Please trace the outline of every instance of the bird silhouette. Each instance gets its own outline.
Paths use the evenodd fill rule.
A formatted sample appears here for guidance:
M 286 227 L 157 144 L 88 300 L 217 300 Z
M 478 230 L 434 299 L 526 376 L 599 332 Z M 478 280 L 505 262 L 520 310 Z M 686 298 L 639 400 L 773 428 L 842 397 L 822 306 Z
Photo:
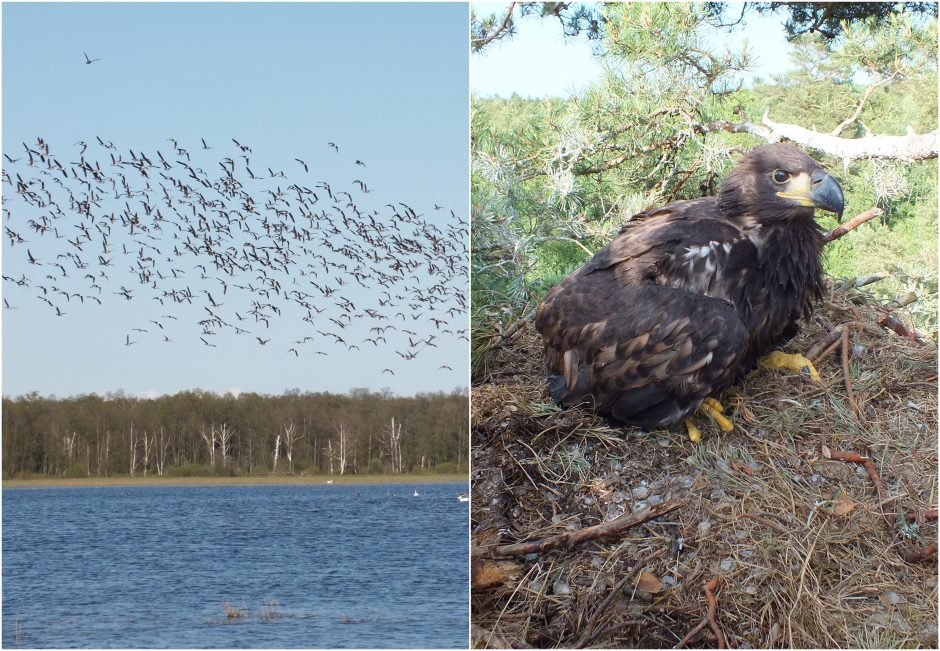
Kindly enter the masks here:
M 388 201 L 381 210 L 357 204 L 356 194 L 331 183 L 288 178 L 289 167 L 252 161 L 252 147 L 232 137 L 230 145 L 209 146 L 203 137 L 194 148 L 178 138 L 168 138 L 169 151 L 120 147 L 100 134 L 74 142 L 74 160 L 60 155 L 45 139 L 23 144 L 20 158 L 5 153 L 2 181 L 10 190 L 4 197 L 5 233 L 10 261 L 24 269 L 4 276 L 4 291 L 15 304 L 19 297 L 48 304 L 58 316 L 117 300 L 138 306 L 152 301 L 163 307 L 162 315 L 141 311 L 140 339 L 173 344 L 191 305 L 201 314 L 190 321 L 206 347 L 217 347 L 211 338 L 224 331 L 256 338 L 262 347 L 273 340 L 273 321 L 293 319 L 308 331 L 285 350 L 295 356 L 347 354 L 363 343 L 396 351 L 402 360 L 411 361 L 446 337 L 467 340 L 465 287 L 468 270 L 468 223 L 452 214 L 432 223 L 406 201 Z M 363 193 L 374 191 L 359 177 L 351 185 Z M 293 158 L 309 175 L 308 155 Z M 261 164 L 268 176 L 257 176 L 250 166 Z M 127 336 L 124 345 L 138 344 Z M 13 309 L 5 296 L 4 309 Z M 394 326 L 399 319 L 408 329 Z

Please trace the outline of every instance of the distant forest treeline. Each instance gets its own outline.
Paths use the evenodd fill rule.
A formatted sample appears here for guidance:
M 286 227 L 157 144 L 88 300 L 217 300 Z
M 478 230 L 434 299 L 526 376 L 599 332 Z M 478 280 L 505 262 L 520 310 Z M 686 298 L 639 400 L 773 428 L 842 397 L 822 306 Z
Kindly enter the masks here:
M 331 474 L 428 472 L 456 472 L 468 469 L 468 398 L 465 392 L 437 393 L 403 397 L 357 389 L 345 395 L 291 391 L 277 396 L 243 393 L 236 397 L 192 390 L 154 399 L 142 399 L 118 393 L 84 395 L 65 399 L 45 398 L 34 393 L 3 401 L 2 424 L 3 478 L 36 476 L 183 475 L 212 474 Z

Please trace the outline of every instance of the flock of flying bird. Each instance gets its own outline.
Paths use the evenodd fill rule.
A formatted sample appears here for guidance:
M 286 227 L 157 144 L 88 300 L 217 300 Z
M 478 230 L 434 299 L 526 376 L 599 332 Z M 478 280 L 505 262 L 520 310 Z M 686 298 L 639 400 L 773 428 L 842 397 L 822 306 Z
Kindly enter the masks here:
M 402 202 L 384 204 L 382 210 L 359 208 L 372 189 L 359 177 L 346 190 L 310 178 L 312 165 L 298 157 L 284 170 L 262 166 L 252 159 L 252 148 L 232 138 L 232 145 L 210 145 L 203 139 L 192 151 L 173 138 L 162 151 L 123 150 L 97 135 L 93 142 L 77 141 L 74 152 L 64 157 L 41 138 L 4 157 L 3 222 L 8 256 L 22 259 L 4 265 L 4 309 L 17 309 L 6 297 L 25 289 L 59 318 L 77 306 L 103 305 L 106 300 L 157 302 L 163 315 L 121 336 L 127 347 L 150 335 L 171 343 L 170 326 L 188 312 L 203 345 L 216 348 L 214 337 L 224 330 L 255 339 L 261 347 L 272 342 L 271 325 L 276 319 L 302 319 L 309 334 L 284 345 L 289 355 L 327 355 L 333 352 L 393 347 L 402 360 L 412 360 L 447 337 L 467 340 L 468 223 L 440 205 L 427 217 Z M 321 157 L 332 167 L 339 167 L 340 148 L 331 141 Z M 230 154 L 204 164 L 212 150 L 228 149 Z M 353 169 L 364 171 L 366 163 L 356 159 Z

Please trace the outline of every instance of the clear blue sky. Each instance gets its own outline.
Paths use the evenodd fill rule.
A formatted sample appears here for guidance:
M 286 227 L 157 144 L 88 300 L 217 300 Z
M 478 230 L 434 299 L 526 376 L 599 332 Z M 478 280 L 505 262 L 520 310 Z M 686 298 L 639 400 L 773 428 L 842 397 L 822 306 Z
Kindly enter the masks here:
M 133 152 L 171 152 L 170 137 L 191 152 L 194 165 L 218 176 L 222 157 L 238 158 L 232 137 L 251 147 L 252 171 L 285 170 L 289 180 L 271 179 L 266 187 L 329 181 L 335 190 L 355 193 L 354 178 L 365 181 L 372 193 L 355 195 L 363 211 L 402 201 L 444 229 L 451 209 L 461 218 L 468 219 L 468 96 L 467 9 L 465 4 L 71 4 L 2 4 L 2 149 L 16 159 L 41 136 L 60 160 L 79 161 L 81 140 L 90 144 L 87 154 L 108 168 L 110 154 L 97 146 L 96 135 L 113 143 L 126 161 Z M 346 392 L 349 388 L 390 389 L 401 396 L 468 386 L 468 341 L 438 333 L 439 328 L 466 329 L 467 314 L 434 314 L 447 320 L 441 327 L 423 318 L 409 323 L 420 339 L 436 335 L 437 348 L 423 347 L 420 355 L 407 363 L 398 354 L 409 342 L 350 350 L 328 341 L 306 342 L 297 357 L 287 352 L 293 341 L 318 333 L 295 311 L 272 320 L 270 329 L 252 324 L 249 336 L 220 330 L 209 349 L 200 340 L 196 321 L 207 318 L 202 304 L 160 306 L 141 288 L 130 302 L 114 294 L 137 278 L 127 272 L 135 257 L 118 255 L 101 294 L 104 304 L 64 302 L 62 318 L 36 298 L 37 290 L 3 282 L 4 296 L 15 309 L 3 309 L 3 394 L 13 396 L 32 391 L 60 396 L 117 390 L 146 397 L 188 389 L 277 393 L 286 390 Z M 4 226 L 13 225 L 30 242 L 12 247 L 3 237 L 3 274 L 10 277 L 31 276 L 36 284 L 55 269 L 27 264 L 26 248 L 46 264 L 69 246 L 31 232 L 24 222 L 37 216 L 14 202 L 10 184 L 4 184 Z M 194 292 L 215 286 L 215 300 L 243 311 L 250 305 L 235 292 L 222 296 L 215 281 L 201 281 L 192 260 L 185 270 Z M 383 288 L 347 290 L 355 302 L 374 300 Z M 360 320 L 353 342 L 369 336 L 367 320 Z M 163 319 L 164 332 L 147 323 L 169 312 L 178 320 Z M 59 222 L 74 236 L 78 216 Z M 101 251 L 89 245 L 86 257 L 92 264 Z M 305 174 L 294 158 L 305 159 L 311 170 Z M 124 199 L 101 209 L 122 210 Z M 86 66 L 83 53 L 101 60 Z M 215 149 L 203 152 L 200 138 Z M 272 340 L 261 347 L 255 336 Z
M 577 95 L 602 76 L 601 60 L 592 54 L 591 43 L 585 37 L 565 38 L 558 21 L 534 17 L 517 20 L 517 33 L 510 38 L 495 42 L 479 53 L 471 54 L 471 92 L 477 95 L 509 97 L 514 93 L 524 97 L 568 97 Z M 753 66 L 744 79 L 765 78 L 787 71 L 791 67 L 783 27 L 783 15 L 757 15 L 752 12 L 745 21 L 746 29 L 737 28 L 729 34 L 726 30 L 716 30 L 713 37 L 719 42 L 727 40 L 730 47 L 738 48 L 746 39 L 751 49 Z M 479 16 L 495 13 L 502 15 L 508 3 L 472 2 L 472 6 Z M 732 6 L 728 14 L 735 14 Z

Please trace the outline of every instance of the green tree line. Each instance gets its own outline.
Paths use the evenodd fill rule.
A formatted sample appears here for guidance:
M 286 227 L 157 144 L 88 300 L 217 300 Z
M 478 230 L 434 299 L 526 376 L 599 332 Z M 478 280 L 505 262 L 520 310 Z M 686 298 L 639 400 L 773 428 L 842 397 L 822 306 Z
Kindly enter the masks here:
M 335 474 L 424 472 L 457 472 L 467 470 L 468 397 L 464 391 L 430 393 L 403 397 L 356 388 L 345 395 L 291 391 L 278 396 L 248 393 L 220 395 L 196 390 L 146 400 L 116 392 L 102 396 L 91 394 L 61 399 L 33 394 L 3 399 L 2 466 L 4 478 L 39 476 L 185 475 L 202 474 Z

